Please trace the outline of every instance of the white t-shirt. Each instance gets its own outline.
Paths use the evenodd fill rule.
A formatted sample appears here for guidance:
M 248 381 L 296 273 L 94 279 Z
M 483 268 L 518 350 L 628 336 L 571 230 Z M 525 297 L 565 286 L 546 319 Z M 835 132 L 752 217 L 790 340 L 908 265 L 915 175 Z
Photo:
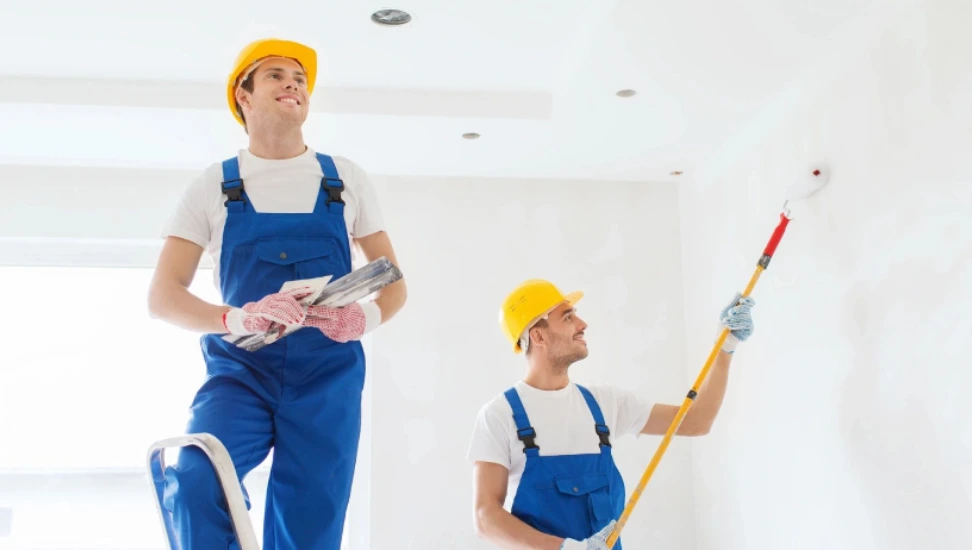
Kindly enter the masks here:
M 573 382 L 563 389 L 551 391 L 539 390 L 519 380 L 515 386 L 531 425 L 536 431 L 535 443 L 540 447 L 539 456 L 600 453 L 600 440 L 595 431 L 595 421 L 582 394 Z M 525 443 L 518 439 L 511 407 L 504 394 L 500 394 L 481 408 L 478 414 L 468 454 L 468 460 L 497 463 L 509 469 L 507 507 L 511 506 L 527 457 L 523 451 Z M 625 435 L 639 435 L 649 417 L 653 404 L 634 393 L 608 385 L 584 385 L 599 404 L 604 419 L 610 430 L 612 443 Z
M 304 153 L 294 158 L 279 160 L 264 159 L 255 156 L 244 148 L 238 153 L 240 174 L 251 205 L 257 212 L 280 213 L 312 213 L 321 188 L 322 170 L 313 150 L 308 147 Z M 163 237 L 176 236 L 198 244 L 210 254 L 214 263 L 214 285 L 219 288 L 219 265 L 224 225 L 227 215 L 226 198 L 222 190 L 222 160 L 211 165 L 188 185 L 177 207 L 164 228 Z M 383 217 L 372 186 L 366 173 L 358 165 L 343 157 L 331 156 L 345 188 L 341 196 L 345 202 L 344 213 L 349 239 L 364 237 L 384 229 Z M 352 262 L 356 250 L 352 245 Z

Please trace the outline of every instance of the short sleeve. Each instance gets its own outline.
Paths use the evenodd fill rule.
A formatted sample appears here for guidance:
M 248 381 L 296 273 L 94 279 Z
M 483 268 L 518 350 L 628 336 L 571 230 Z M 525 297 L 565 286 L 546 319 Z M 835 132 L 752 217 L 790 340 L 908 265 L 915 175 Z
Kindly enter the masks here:
M 617 406 L 616 430 L 619 435 L 639 435 L 647 422 L 654 404 L 633 392 L 615 387 L 607 387 L 608 391 L 613 392 Z
M 353 227 L 350 232 L 353 238 L 361 238 L 384 230 L 384 221 L 382 211 L 378 201 L 377 195 L 367 172 L 355 163 L 352 162 L 355 186 L 354 192 L 357 200 L 357 210 Z
M 198 177 L 186 188 L 177 205 L 167 222 L 162 233 L 163 238 L 171 236 L 178 237 L 188 240 L 206 249 L 211 238 L 212 230 L 210 219 L 207 212 L 209 206 L 205 192 L 206 178 L 204 173 Z
M 510 470 L 512 463 L 510 452 L 509 437 L 510 429 L 496 413 L 487 405 L 479 411 L 476 421 L 467 457 L 472 462 L 482 461 L 500 464 Z

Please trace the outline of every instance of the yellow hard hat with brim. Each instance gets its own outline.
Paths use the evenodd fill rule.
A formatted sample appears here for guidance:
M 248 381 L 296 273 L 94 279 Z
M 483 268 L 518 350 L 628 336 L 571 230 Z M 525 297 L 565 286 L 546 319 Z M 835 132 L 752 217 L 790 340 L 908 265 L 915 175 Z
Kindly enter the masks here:
M 271 38 L 258 40 L 247 45 L 239 54 L 228 77 L 227 86 L 227 97 L 230 110 L 233 115 L 240 124 L 245 124 L 238 110 L 235 94 L 241 75 L 252 65 L 262 59 L 270 57 L 279 57 L 292 59 L 302 66 L 307 78 L 307 91 L 309 96 L 313 91 L 317 72 L 317 55 L 314 49 L 296 42 Z
M 520 339 L 524 331 L 561 304 L 565 302 L 572 306 L 576 304 L 584 295 L 581 291 L 572 292 L 565 295 L 551 282 L 540 279 L 531 279 L 522 283 L 507 296 L 503 303 L 500 313 L 500 325 L 503 333 L 513 346 L 514 353 L 519 353 L 523 351 L 520 345 Z

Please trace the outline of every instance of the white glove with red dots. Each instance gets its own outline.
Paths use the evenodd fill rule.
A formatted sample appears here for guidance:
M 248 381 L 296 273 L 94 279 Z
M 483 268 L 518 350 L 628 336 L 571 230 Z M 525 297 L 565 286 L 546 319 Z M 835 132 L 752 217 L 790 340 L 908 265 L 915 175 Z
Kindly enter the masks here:
M 228 333 L 235 335 L 246 335 L 266 332 L 273 323 L 285 325 L 299 325 L 304 322 L 306 316 L 305 307 L 298 302 L 312 292 L 308 286 L 268 295 L 256 302 L 250 302 L 239 308 L 233 308 L 223 315 L 223 324 Z
M 339 343 L 344 343 L 354 340 L 358 340 L 381 323 L 381 310 L 374 302 L 367 302 L 363 304 L 355 303 L 339 308 L 312 305 L 307 308 L 307 315 L 302 324 L 306 326 L 317 328 L 327 337 Z

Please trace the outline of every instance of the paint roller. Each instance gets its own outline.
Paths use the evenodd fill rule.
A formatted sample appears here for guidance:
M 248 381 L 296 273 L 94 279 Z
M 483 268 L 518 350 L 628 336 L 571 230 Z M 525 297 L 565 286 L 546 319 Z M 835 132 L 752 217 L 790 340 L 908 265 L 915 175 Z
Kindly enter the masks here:
M 712 349 L 700 373 L 688 393 L 626 505 L 623 512 L 606 542 L 608 549 L 613 547 L 626 523 L 666 450 L 671 440 L 687 413 L 717 356 L 730 332 L 728 328 L 723 328 Z M 826 168 L 818 167 L 809 169 L 799 180 L 792 183 L 785 191 L 786 198 L 780 216 L 780 220 L 762 254 L 757 262 L 757 266 L 741 297 L 746 297 L 750 295 L 760 276 L 767 269 L 791 219 L 791 212 L 788 206 L 791 201 L 805 200 L 829 183 L 829 172 Z

